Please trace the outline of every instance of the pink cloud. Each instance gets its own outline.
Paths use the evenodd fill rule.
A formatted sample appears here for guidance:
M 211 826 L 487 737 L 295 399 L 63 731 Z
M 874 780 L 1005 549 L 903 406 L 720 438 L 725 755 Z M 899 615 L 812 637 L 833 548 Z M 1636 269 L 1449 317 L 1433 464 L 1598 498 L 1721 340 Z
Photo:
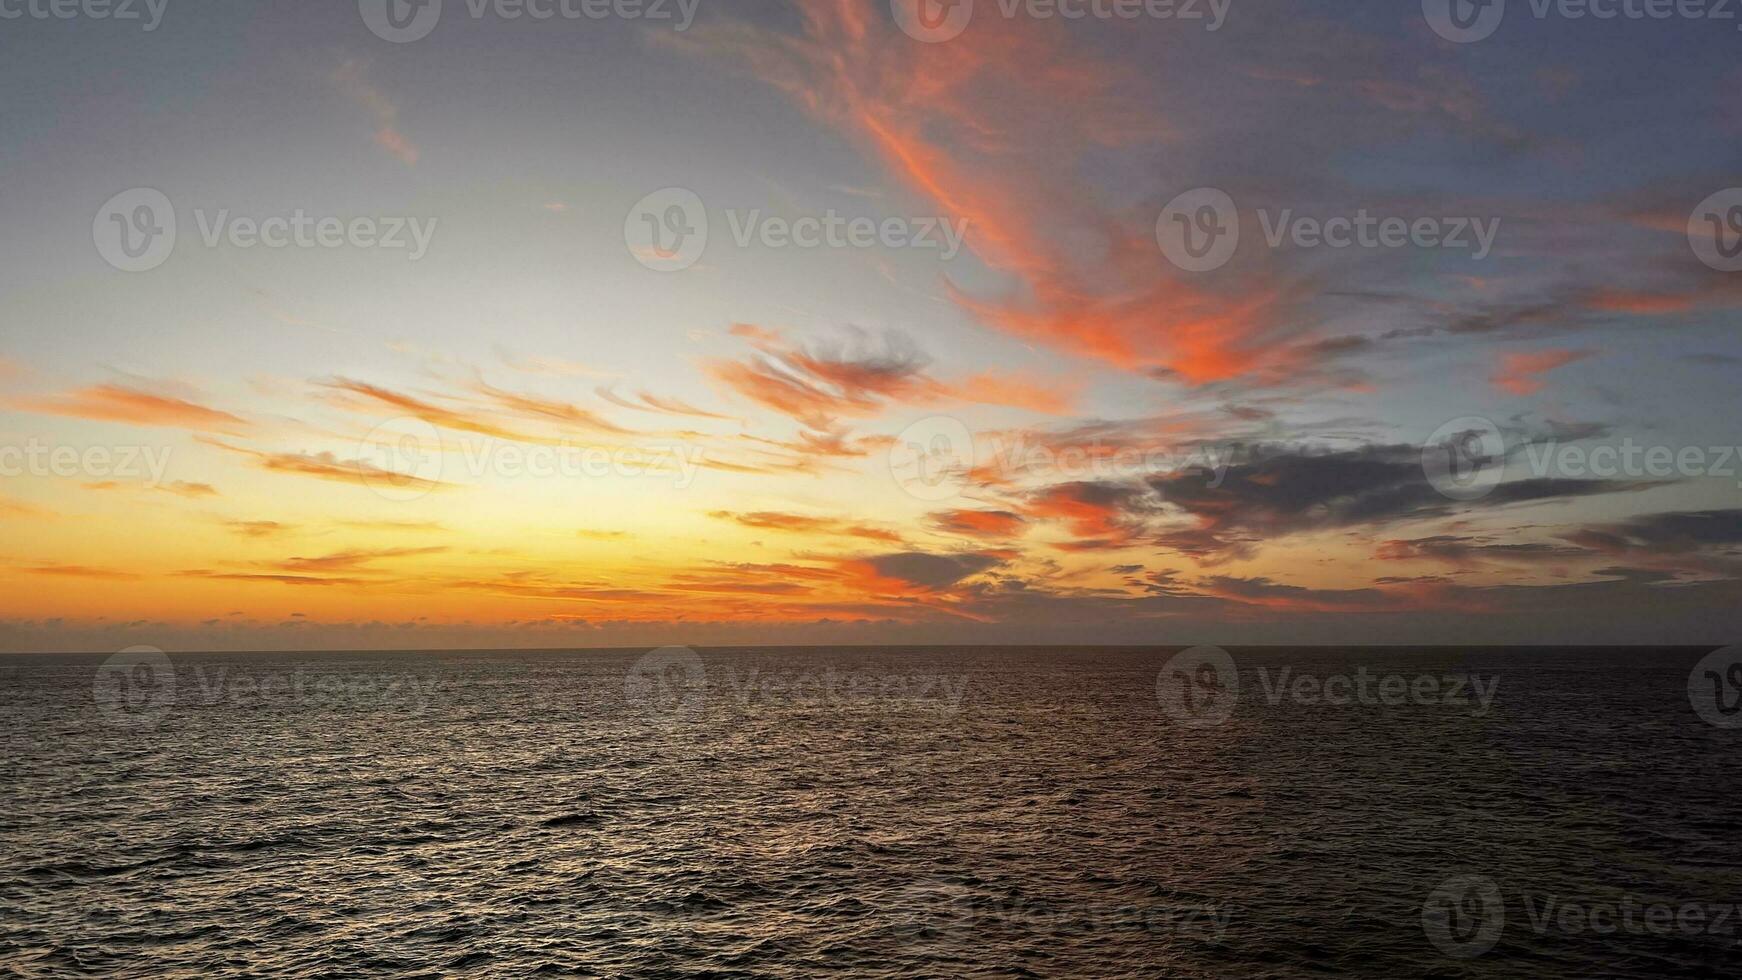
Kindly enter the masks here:
M 1544 385 L 1540 375 L 1591 356 L 1596 352 L 1588 350 L 1547 349 L 1539 351 L 1506 353 L 1501 356 L 1498 366 L 1490 379 L 1495 386 L 1514 395 L 1527 396 L 1538 392 Z

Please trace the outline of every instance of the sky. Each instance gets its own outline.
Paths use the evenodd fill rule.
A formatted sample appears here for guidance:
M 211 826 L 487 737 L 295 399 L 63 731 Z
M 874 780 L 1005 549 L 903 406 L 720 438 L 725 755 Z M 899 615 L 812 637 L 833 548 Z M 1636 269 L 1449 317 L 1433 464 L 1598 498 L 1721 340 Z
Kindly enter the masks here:
M 1722 5 L 1233 0 L 1130 2 L 371 0 L 325 4 L 0 0 L 0 650 L 443 648 L 778 644 L 1729 643 L 1742 633 L 1742 337 L 1741 21 Z

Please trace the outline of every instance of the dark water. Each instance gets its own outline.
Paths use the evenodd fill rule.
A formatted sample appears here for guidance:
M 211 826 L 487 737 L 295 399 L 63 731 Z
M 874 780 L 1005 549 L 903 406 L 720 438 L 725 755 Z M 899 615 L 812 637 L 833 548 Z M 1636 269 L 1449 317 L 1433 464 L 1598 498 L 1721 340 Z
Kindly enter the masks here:
M 1172 650 L 779 650 L 643 656 L 644 652 L 179 656 L 152 669 L 91 657 L 0 659 L 6 804 L 0 811 L 0 971 L 12 976 L 344 975 L 919 976 L 1734 976 L 1742 974 L 1741 730 L 1709 725 L 1690 705 L 1689 672 L 1704 651 L 1236 651 L 1240 693 L 1224 723 L 1210 725 L 1229 688 L 1197 687 L 1190 716 L 1157 690 Z M 1348 677 L 1346 705 L 1316 696 L 1325 677 Z M 1453 680 L 1473 676 L 1488 686 L 1488 707 Z

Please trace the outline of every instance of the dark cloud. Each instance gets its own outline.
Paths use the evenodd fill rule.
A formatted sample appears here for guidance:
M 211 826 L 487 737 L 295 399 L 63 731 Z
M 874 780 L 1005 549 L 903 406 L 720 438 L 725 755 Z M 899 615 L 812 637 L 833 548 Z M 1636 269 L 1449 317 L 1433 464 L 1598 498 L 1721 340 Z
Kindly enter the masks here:
M 865 563 L 881 577 L 895 579 L 926 588 L 939 589 L 951 586 L 965 578 L 1004 563 L 1002 559 L 992 555 L 976 553 L 941 555 L 918 552 L 904 552 L 878 556 L 865 559 Z
M 1671 553 L 1677 554 L 1742 545 L 1742 508 L 1688 512 L 1671 512 L 1640 516 L 1622 522 L 1589 527 L 1564 535 L 1565 539 L 1581 546 L 1608 553 L 1647 551 L 1658 554 Z
M 1540 542 L 1506 543 L 1488 543 L 1482 538 L 1454 535 L 1437 535 L 1424 538 L 1384 541 L 1375 552 L 1375 557 L 1384 560 L 1427 559 L 1462 565 L 1488 560 L 1515 562 L 1558 561 L 1586 556 L 1588 552 L 1583 549 Z
M 1539 477 L 1501 482 L 1479 501 L 1462 502 L 1449 499 L 1429 482 L 1421 464 L 1421 448 L 1413 445 L 1377 445 L 1349 451 L 1313 452 L 1296 449 L 1260 453 L 1261 459 L 1229 466 L 1219 482 L 1198 471 L 1153 476 L 1148 482 L 1164 500 L 1196 520 L 1197 527 L 1165 531 L 1161 539 L 1167 546 L 1195 557 L 1210 558 L 1248 552 L 1260 542 L 1304 531 L 1424 520 L 1478 507 L 1487 508 L 1644 489 L 1658 484 L 1601 480 Z

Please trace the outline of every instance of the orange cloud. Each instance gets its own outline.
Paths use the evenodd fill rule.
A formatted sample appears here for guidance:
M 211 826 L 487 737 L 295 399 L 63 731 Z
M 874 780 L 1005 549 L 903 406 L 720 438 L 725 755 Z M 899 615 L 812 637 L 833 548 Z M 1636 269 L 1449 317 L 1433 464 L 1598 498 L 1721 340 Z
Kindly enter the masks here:
M 409 166 L 416 165 L 420 151 L 398 128 L 398 104 L 366 77 L 364 64 L 354 59 L 343 62 L 332 74 L 332 80 L 344 94 L 373 117 L 376 127 L 373 138 L 376 144 Z
M 53 516 L 51 512 L 31 504 L 5 497 L 0 497 L 0 515 L 28 518 L 41 518 Z
M 1039 413 L 1062 416 L 1071 414 L 1075 409 L 1076 392 L 1064 390 L 1055 383 L 1015 376 L 1002 376 L 989 372 L 983 372 L 944 386 L 950 396 L 963 401 L 1016 407 Z
M 23 569 L 32 574 L 66 577 L 120 580 L 130 580 L 140 578 L 137 574 L 112 569 L 74 564 L 46 564 Z
M 1056 485 L 1034 492 L 1023 505 L 1023 512 L 1033 518 L 1061 521 L 1078 540 L 1060 545 L 1066 550 L 1091 550 L 1123 547 L 1137 542 L 1137 535 L 1142 529 L 1140 518 L 1146 507 L 1145 490 L 1139 487 L 1103 482 L 1077 482 Z
M 535 440 L 505 428 L 490 419 L 471 416 L 456 410 L 443 407 L 422 399 L 367 383 L 344 378 L 338 378 L 323 385 L 343 395 L 359 396 L 350 400 L 350 407 L 365 410 L 369 404 L 381 405 L 437 426 L 457 431 L 467 431 L 512 441 L 531 442 Z
M 937 380 L 926 373 L 928 359 L 903 332 L 887 331 L 875 338 L 862 331 L 849 331 L 847 344 L 819 344 L 804 348 L 787 345 L 777 333 L 739 323 L 731 332 L 750 339 L 758 352 L 741 361 L 716 360 L 705 367 L 713 378 L 744 398 L 789 417 L 817 433 L 827 434 L 837 445 L 841 439 L 837 419 L 875 417 L 891 404 L 928 405 L 949 402 L 969 402 L 1010 406 L 1046 414 L 1065 415 L 1074 409 L 1075 389 L 1036 378 L 985 371 L 958 381 Z M 829 447 L 810 445 L 808 451 L 824 451 Z
M 448 551 L 444 546 L 418 548 L 352 549 L 311 558 L 293 557 L 274 563 L 276 567 L 288 572 L 316 572 L 350 570 L 378 560 L 428 555 Z
M 29 412 L 145 426 L 172 427 L 211 432 L 234 432 L 248 428 L 249 424 L 237 416 L 180 399 L 151 393 L 115 384 L 101 384 L 54 396 L 10 399 L 5 403 L 10 407 Z
M 1066 32 L 1024 19 L 989 18 L 974 22 L 971 43 L 911 44 L 857 0 L 821 0 L 803 5 L 803 36 L 779 35 L 743 24 L 661 41 L 733 59 L 825 122 L 855 137 L 900 181 L 950 217 L 966 221 L 968 246 L 988 264 L 1010 275 L 1019 288 L 993 300 L 950 290 L 956 300 L 986 323 L 1017 336 L 1125 368 L 1169 367 L 1190 382 L 1207 382 L 1280 366 L 1278 334 L 1291 321 L 1280 309 L 1289 292 L 1274 286 L 1248 290 L 1235 298 L 1220 296 L 1181 276 L 1168 275 L 1153 239 L 1154 215 L 1118 215 L 1102 209 L 1074 175 L 1087 151 L 1155 141 L 1170 130 L 1165 122 L 1128 99 L 1143 88 L 1126 71 L 1066 46 Z
M 209 484 L 184 481 L 173 481 L 165 484 L 125 483 L 118 481 L 106 480 L 89 482 L 81 484 L 83 489 L 93 491 L 107 491 L 153 489 L 190 498 L 218 496 L 219 492 Z
M 1545 383 L 1538 376 L 1566 365 L 1592 356 L 1595 351 L 1579 350 L 1548 349 L 1530 352 L 1513 352 L 1503 354 L 1495 371 L 1490 380 L 1496 387 L 1518 396 L 1528 396 L 1540 390 Z
M 631 397 L 620 396 L 611 388 L 606 386 L 595 389 L 596 393 L 607 402 L 628 409 L 723 420 L 734 420 L 729 416 L 697 408 L 679 399 L 654 395 L 644 391 L 635 392 Z
M 341 459 L 329 452 L 315 454 L 262 452 L 229 445 L 213 440 L 205 440 L 208 444 L 253 458 L 259 467 L 268 471 L 306 476 L 330 481 L 360 484 L 374 488 L 390 487 L 396 491 L 426 491 L 451 488 L 455 485 L 382 469 L 366 461 Z
M 254 521 L 226 521 L 224 525 L 234 532 L 245 537 L 264 538 L 295 530 L 294 526 L 286 525 L 275 521 L 258 520 Z
M 601 417 L 596 413 L 570 403 L 502 390 L 480 382 L 479 389 L 504 408 L 521 416 L 551 422 L 555 422 L 603 433 L 626 435 L 629 431 Z
M 1020 532 L 1025 524 L 1024 518 L 1014 512 L 970 509 L 952 509 L 931 514 L 934 527 L 944 532 L 989 538 L 1009 537 Z
M 1598 311 L 1640 314 L 1674 314 L 1686 312 L 1694 308 L 1696 299 L 1691 295 L 1619 290 L 1601 290 L 1590 296 L 1587 306 Z
M 736 513 L 723 511 L 712 511 L 709 516 L 719 519 L 732 521 L 747 527 L 789 532 L 840 535 L 894 543 L 901 541 L 900 535 L 894 531 L 835 519 L 777 512 Z

